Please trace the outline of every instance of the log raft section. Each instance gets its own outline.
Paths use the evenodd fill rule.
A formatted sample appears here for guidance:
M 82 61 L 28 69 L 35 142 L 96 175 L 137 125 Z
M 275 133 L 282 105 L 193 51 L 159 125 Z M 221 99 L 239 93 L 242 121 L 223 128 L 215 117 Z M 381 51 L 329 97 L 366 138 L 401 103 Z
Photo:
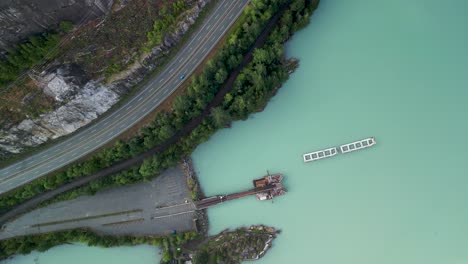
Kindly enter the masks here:
M 343 154 L 370 147 L 376 144 L 375 137 L 372 137 L 342 145 L 339 147 L 339 151 Z M 333 147 L 304 154 L 303 155 L 303 161 L 307 163 L 308 162 L 314 161 L 326 158 L 332 157 L 338 154 L 338 147 Z
M 357 141 L 340 146 L 341 153 L 345 154 L 346 153 L 351 152 L 362 149 L 370 147 L 376 144 L 376 142 L 374 138 L 373 137 Z
M 336 147 L 332 147 L 334 148 L 330 148 L 313 152 L 304 154 L 303 156 L 304 162 L 316 161 L 317 160 L 326 158 L 331 157 L 337 154 L 338 152 Z

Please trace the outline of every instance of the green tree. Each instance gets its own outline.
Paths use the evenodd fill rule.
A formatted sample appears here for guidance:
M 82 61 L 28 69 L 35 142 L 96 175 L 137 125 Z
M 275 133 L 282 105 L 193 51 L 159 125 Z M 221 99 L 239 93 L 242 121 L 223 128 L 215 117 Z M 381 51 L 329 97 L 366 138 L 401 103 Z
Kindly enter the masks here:
M 213 120 L 214 125 L 218 128 L 221 128 L 225 126 L 231 121 L 231 117 L 227 111 L 226 111 L 221 107 L 216 107 L 212 109 L 211 110 L 211 116 Z

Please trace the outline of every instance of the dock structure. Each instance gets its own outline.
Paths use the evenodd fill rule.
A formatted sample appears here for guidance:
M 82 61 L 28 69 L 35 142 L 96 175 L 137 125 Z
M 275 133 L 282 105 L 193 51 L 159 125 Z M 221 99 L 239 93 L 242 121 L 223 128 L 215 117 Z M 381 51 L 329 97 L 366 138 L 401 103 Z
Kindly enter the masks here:
M 273 191 L 278 188 L 278 186 L 270 185 L 267 186 L 253 189 L 237 193 L 226 195 L 217 195 L 203 199 L 199 201 L 195 202 L 195 204 L 196 210 L 200 210 L 217 205 L 226 201 L 234 200 L 237 199 L 248 196 L 266 192 Z
M 303 154 L 303 158 L 304 162 L 309 162 L 318 160 L 331 157 L 336 155 L 338 152 L 336 147 L 331 147 L 333 148 L 330 148 L 313 152 L 309 153 Z
M 358 150 L 370 147 L 376 144 L 376 142 L 374 138 L 372 137 L 365 139 L 342 145 L 340 147 L 341 153 L 345 154 L 346 153 L 352 152 Z

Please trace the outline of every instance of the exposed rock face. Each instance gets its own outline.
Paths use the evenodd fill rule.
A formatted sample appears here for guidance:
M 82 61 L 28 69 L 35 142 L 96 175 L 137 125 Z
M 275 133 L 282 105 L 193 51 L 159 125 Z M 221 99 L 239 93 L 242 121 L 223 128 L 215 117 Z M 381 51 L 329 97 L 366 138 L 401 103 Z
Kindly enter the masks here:
M 114 0 L 0 0 L 0 49 L 4 49 L 9 46 L 18 42 L 32 34 L 39 33 L 50 28 L 54 28 L 61 21 L 65 20 L 73 22 L 75 24 L 80 24 L 108 13 L 112 6 Z
M 71 64 L 59 65 L 41 74 L 38 81 L 45 93 L 56 100 L 59 107 L 52 111 L 41 115 L 37 118 L 24 120 L 18 125 L 0 131 L 0 158 L 21 152 L 24 147 L 36 146 L 45 142 L 73 132 L 79 128 L 89 123 L 107 110 L 116 103 L 121 95 L 127 92 L 147 74 L 158 65 L 159 58 L 168 52 L 170 48 L 180 41 L 183 35 L 195 21 L 202 9 L 210 0 L 197 0 L 192 9 L 188 11 L 183 21 L 179 22 L 175 31 L 167 36 L 162 44 L 156 47 L 145 57 L 138 62 L 128 71 L 117 78 L 110 84 L 105 84 L 100 80 L 90 80 L 79 66 Z
M 40 80 L 43 84 L 43 89 L 46 94 L 52 97 L 57 101 L 60 102 L 75 95 L 79 91 L 81 86 L 85 86 L 89 80 L 86 78 L 86 74 L 79 66 L 72 64 L 61 65 L 60 67 L 43 74 L 42 80 Z
M 105 86 L 95 81 L 88 81 L 83 83 L 83 76 L 74 76 L 66 75 L 72 73 L 68 70 L 73 66 L 65 65 L 53 72 L 46 74 L 43 79 L 46 80 L 44 90 L 59 101 L 68 100 L 64 104 L 55 110 L 44 114 L 37 118 L 24 120 L 19 124 L 11 128 L 7 131 L 0 130 L 0 148 L 6 152 L 17 153 L 25 146 L 35 146 L 44 142 L 70 133 L 87 124 L 109 109 L 112 105 L 116 103 L 119 97 L 109 86 Z

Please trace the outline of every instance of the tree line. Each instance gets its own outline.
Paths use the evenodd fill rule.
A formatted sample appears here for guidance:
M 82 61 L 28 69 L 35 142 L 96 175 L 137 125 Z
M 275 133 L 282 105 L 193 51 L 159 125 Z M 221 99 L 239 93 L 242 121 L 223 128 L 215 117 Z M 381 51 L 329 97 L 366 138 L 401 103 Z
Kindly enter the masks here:
M 199 115 L 216 94 L 232 70 L 239 65 L 243 56 L 253 44 L 267 22 L 287 0 L 255 0 L 246 10 L 237 26 L 228 37 L 225 44 L 215 57 L 208 62 L 200 75 L 194 77 L 185 94 L 175 98 L 171 112 L 161 112 L 145 127 L 140 130 L 139 134 L 127 141 L 119 141 L 112 147 L 100 151 L 87 160 L 73 165 L 61 172 L 34 181 L 2 196 L 0 200 L 0 212 L 4 212 L 16 205 L 38 194 L 50 190 L 79 178 L 92 174 L 117 162 L 137 155 L 163 142 L 172 136 L 193 118 Z M 190 154 L 196 146 L 205 141 L 217 130 L 236 120 L 246 119 L 249 114 L 260 110 L 265 106 L 272 94 L 288 77 L 286 62 L 284 57 L 283 44 L 290 37 L 292 33 L 306 24 L 310 15 L 318 2 L 305 0 L 293 0 L 263 47 L 255 50 L 252 62 L 244 68 L 236 80 L 232 91 L 226 95 L 223 104 L 211 110 L 211 115 L 207 118 L 186 137 L 164 151 L 144 161 L 141 165 L 108 177 L 96 180 L 84 186 L 60 195 L 55 200 L 71 199 L 83 194 L 92 194 L 104 188 L 128 184 L 151 179 L 167 168 L 174 166 L 182 157 Z
M 27 254 L 34 250 L 41 252 L 45 251 L 55 246 L 67 243 L 84 243 L 90 246 L 108 247 L 125 246 L 130 246 L 144 244 L 162 247 L 163 255 L 171 256 L 169 260 L 178 254 L 172 252 L 174 248 L 196 238 L 197 234 L 193 231 L 165 236 L 121 236 L 99 235 L 87 229 L 75 229 L 65 231 L 18 237 L 0 241 L 0 260 L 4 259 L 10 256 L 18 254 Z

